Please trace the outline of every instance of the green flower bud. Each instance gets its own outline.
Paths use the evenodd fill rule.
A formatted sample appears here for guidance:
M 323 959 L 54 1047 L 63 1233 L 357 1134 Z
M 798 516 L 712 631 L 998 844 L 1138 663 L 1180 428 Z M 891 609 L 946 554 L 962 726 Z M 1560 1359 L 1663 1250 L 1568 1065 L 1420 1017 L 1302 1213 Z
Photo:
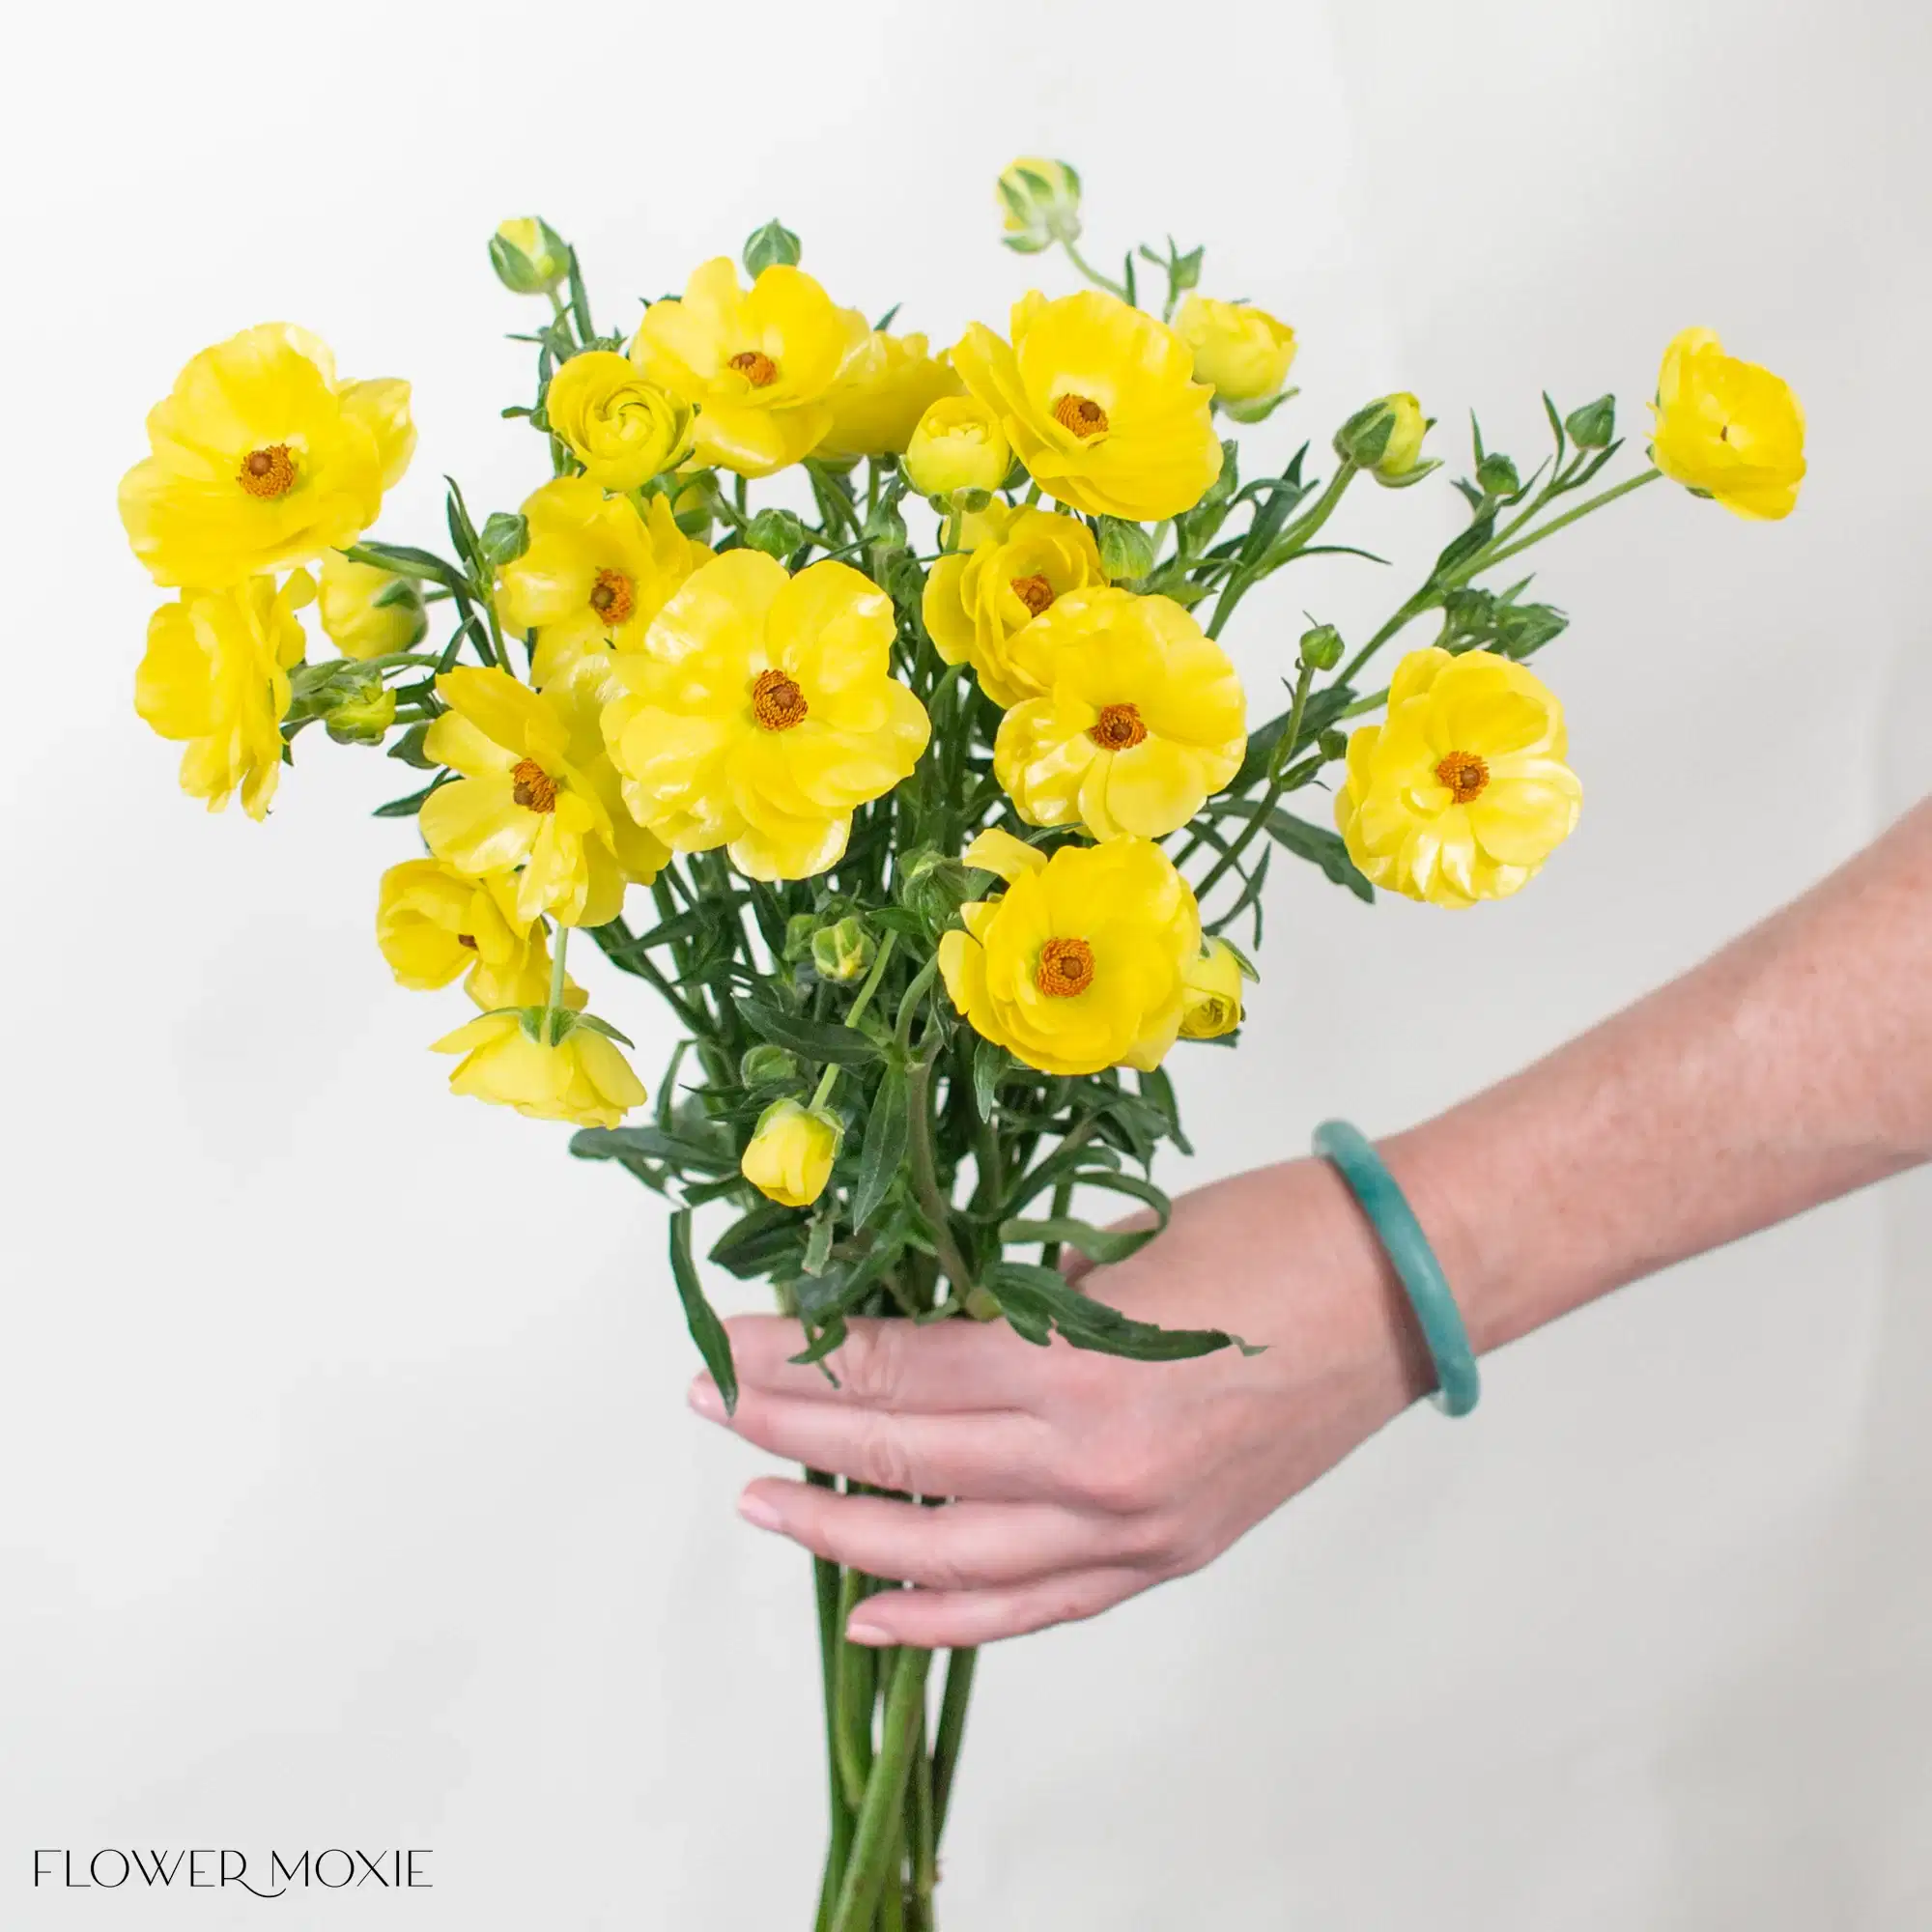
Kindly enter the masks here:
M 1346 758 L 1349 743 L 1349 734 L 1337 728 L 1331 727 L 1321 732 L 1318 739 L 1318 748 L 1323 760 L 1331 762 Z
M 1515 496 L 1520 489 L 1520 474 L 1511 457 L 1499 452 L 1492 452 L 1485 455 L 1477 467 L 1477 482 L 1485 493 L 1492 497 L 1505 497 Z
M 1102 571 L 1110 583 L 1146 576 L 1153 567 L 1155 547 L 1152 535 L 1141 525 L 1103 515 L 1098 519 L 1097 547 Z
M 1005 211 L 1004 243 L 1021 254 L 1038 252 L 1057 242 L 1071 242 L 1079 238 L 1080 177 L 1069 162 L 1024 156 L 1009 165 L 999 178 L 998 192 Z
M 528 531 L 526 519 L 519 513 L 493 512 L 487 519 L 479 534 L 479 544 L 485 559 L 494 567 L 499 568 L 523 556 L 528 549 Z
M 863 976 L 871 963 L 875 949 L 872 939 L 859 919 L 848 916 L 828 926 L 822 926 L 813 934 L 810 944 L 810 955 L 814 969 L 822 979 L 842 983 L 854 981 Z
M 490 240 L 490 260 L 500 282 L 514 294 L 539 295 L 557 289 L 569 275 L 569 246 L 541 217 L 523 217 L 502 222 Z
M 898 867 L 897 892 L 899 902 L 923 920 L 935 933 L 949 925 L 971 895 L 968 870 L 960 862 L 928 848 L 909 855 Z
M 1615 438 L 1615 400 L 1613 395 L 1605 394 L 1572 412 L 1565 420 L 1565 430 L 1573 443 L 1582 450 L 1606 447 Z
M 329 739 L 341 744 L 379 745 L 394 722 L 397 709 L 395 693 L 384 685 L 380 672 L 357 677 L 341 675 L 330 681 L 330 694 L 334 700 L 322 715 Z
M 816 915 L 809 912 L 791 915 L 786 923 L 783 956 L 787 963 L 797 963 L 810 956 L 813 937 L 819 923 Z
M 739 1064 L 739 1079 L 748 1088 L 803 1087 L 802 1067 L 797 1057 L 787 1050 L 768 1042 L 759 1042 L 746 1051 Z
M 1331 625 L 1321 624 L 1304 633 L 1300 640 L 1300 662 L 1315 671 L 1331 670 L 1340 664 L 1344 651 L 1344 642 L 1338 631 Z
M 801 548 L 807 540 L 807 529 L 801 519 L 790 511 L 773 507 L 761 510 L 754 515 L 744 534 L 745 545 L 776 558 L 783 559 Z
M 1566 612 L 1547 605 L 1501 606 L 1495 613 L 1494 639 L 1498 649 L 1512 658 L 1520 660 L 1528 657 L 1563 632 L 1569 623 Z
M 1409 392 L 1397 392 L 1377 400 L 1352 414 L 1337 433 L 1333 444 L 1338 455 L 1374 474 L 1380 482 L 1399 484 L 1417 474 L 1422 442 L 1429 426 L 1417 398 Z
M 753 233 L 745 243 L 742 259 L 747 272 L 753 280 L 767 268 L 774 266 L 796 266 L 801 258 L 800 237 L 774 218 Z

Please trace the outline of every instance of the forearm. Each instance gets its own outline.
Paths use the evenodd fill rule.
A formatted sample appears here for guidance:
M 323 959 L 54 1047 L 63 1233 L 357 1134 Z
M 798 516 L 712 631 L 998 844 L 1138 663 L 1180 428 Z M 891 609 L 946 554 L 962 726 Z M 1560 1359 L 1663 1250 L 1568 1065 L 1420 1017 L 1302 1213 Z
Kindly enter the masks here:
M 1499 1346 L 1606 1291 L 1932 1157 L 1932 800 L 1816 890 L 1691 973 L 1503 1084 L 1387 1144 L 1384 1151 L 1440 1249 L 1480 1349 Z

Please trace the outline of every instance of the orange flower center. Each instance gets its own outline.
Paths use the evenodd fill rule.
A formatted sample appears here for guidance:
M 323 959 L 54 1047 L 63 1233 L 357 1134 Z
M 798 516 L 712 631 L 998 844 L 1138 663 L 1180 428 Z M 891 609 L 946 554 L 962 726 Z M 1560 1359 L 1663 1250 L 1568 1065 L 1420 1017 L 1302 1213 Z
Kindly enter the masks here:
M 1096 746 L 1108 751 L 1123 751 L 1142 743 L 1149 734 L 1137 706 L 1131 703 L 1109 704 L 1102 709 L 1094 724 L 1089 728 L 1088 735 Z
M 780 731 L 791 728 L 803 722 L 809 711 L 808 702 L 798 684 L 781 670 L 768 669 L 759 673 L 752 687 L 753 709 L 758 724 L 767 730 Z
M 1490 771 L 1486 760 L 1476 753 L 1453 751 L 1436 765 L 1435 774 L 1437 781 L 1451 791 L 1454 803 L 1467 804 L 1479 796 L 1490 783 Z
M 1095 965 L 1092 948 L 1085 939 L 1057 937 L 1048 940 L 1042 948 L 1036 975 L 1036 982 L 1041 992 L 1056 997 L 1075 996 L 1085 992 L 1094 981 Z
M 753 387 L 762 388 L 771 384 L 778 377 L 778 365 L 771 357 L 758 351 L 745 351 L 730 356 L 728 366 L 742 373 Z
M 478 951 L 477 941 L 472 935 L 466 933 L 458 933 L 456 937 L 458 945 L 469 951 Z
M 1031 616 L 1038 616 L 1054 603 L 1055 597 L 1053 586 L 1043 575 L 1036 574 L 1011 580 L 1010 588 L 1026 608 Z
M 258 498 L 270 499 L 286 496 L 296 485 L 296 470 L 293 456 L 287 444 L 278 443 L 251 450 L 244 458 L 238 475 L 238 481 L 246 493 Z
M 631 617 L 636 608 L 635 592 L 632 581 L 622 573 L 608 569 L 600 569 L 588 600 L 592 609 L 611 626 L 621 625 Z
M 516 804 L 538 813 L 549 813 L 554 811 L 557 789 L 556 782 L 535 761 L 526 758 L 513 768 L 513 799 Z
M 1085 397 L 1069 393 L 1062 396 L 1054 406 L 1053 415 L 1060 424 L 1080 439 L 1085 440 L 1106 432 L 1110 426 L 1106 411 L 1097 403 Z

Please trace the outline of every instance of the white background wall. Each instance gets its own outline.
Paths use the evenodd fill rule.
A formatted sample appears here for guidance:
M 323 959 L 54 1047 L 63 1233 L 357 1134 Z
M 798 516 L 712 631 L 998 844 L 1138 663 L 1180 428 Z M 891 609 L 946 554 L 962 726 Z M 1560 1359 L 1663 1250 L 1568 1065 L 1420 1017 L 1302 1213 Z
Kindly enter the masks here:
M 1244 1055 L 1179 1060 L 1208 1174 L 1299 1147 L 1327 1112 L 1391 1129 L 1504 1072 L 1692 960 L 1826 869 L 1923 789 L 1932 741 L 1922 556 L 1927 25 L 1916 7 L 1745 0 L 1290 0 L 1180 9 L 1023 2 L 578 10 L 347 3 L 317 11 L 199 1 L 169 8 L 44 10 L 12 33 L 6 105 L 6 824 L 11 828 L 0 1403 L 0 1922 L 31 1932 L 88 1926 L 801 1927 L 821 1829 L 810 1588 L 802 1557 L 739 1526 L 730 1500 L 756 1459 L 685 1413 L 691 1354 L 667 1281 L 659 1207 L 618 1175 L 567 1162 L 562 1133 L 447 1098 L 426 1045 L 464 1007 L 394 988 L 369 938 L 375 879 L 412 834 L 365 816 L 400 770 L 351 751 L 305 757 L 267 826 L 201 816 L 128 704 L 152 591 L 124 551 L 112 498 L 146 409 L 194 348 L 262 318 L 300 319 L 355 373 L 412 377 L 423 445 L 381 533 L 433 534 L 441 469 L 506 508 L 540 477 L 536 440 L 494 412 L 525 395 L 521 308 L 489 279 L 481 244 L 499 216 L 540 208 L 579 242 L 607 314 L 781 213 L 838 296 L 947 338 L 975 314 L 996 322 L 1036 270 L 998 248 L 990 178 L 1013 152 L 1066 153 L 1087 171 L 1095 251 L 1166 231 L 1208 242 L 1210 287 L 1264 300 L 1301 327 L 1303 398 L 1254 442 L 1279 455 L 1374 391 L 1413 385 L 1453 431 L 1471 403 L 1503 447 L 1535 450 L 1542 384 L 1573 403 L 1613 385 L 1633 421 L 1669 333 L 1698 322 L 1791 377 L 1810 411 L 1813 476 L 1794 521 L 1761 529 L 1662 488 L 1547 553 L 1546 587 L 1577 622 L 1544 665 L 1566 697 L 1590 804 L 1578 837 L 1525 898 L 1467 920 L 1353 901 L 1284 865 Z M 1930 1191 L 1907 1181 L 1633 1290 L 1500 1359 L 1473 1424 L 1411 1415 L 1201 1578 L 986 1660 L 943 1892 L 954 1932 L 1167 1932 L 1208 1923 L 1343 1931 L 1917 1928 L 1932 1921 Z M 433 1846 L 434 1892 L 260 1903 L 30 1891 L 34 1846 Z M 1359 633 L 1401 593 L 1355 565 L 1252 600 L 1239 629 L 1257 680 L 1282 667 L 1304 602 Z M 1447 489 L 1357 510 L 1418 566 L 1454 521 Z M 658 1061 L 667 1032 L 637 1004 L 612 1009 Z

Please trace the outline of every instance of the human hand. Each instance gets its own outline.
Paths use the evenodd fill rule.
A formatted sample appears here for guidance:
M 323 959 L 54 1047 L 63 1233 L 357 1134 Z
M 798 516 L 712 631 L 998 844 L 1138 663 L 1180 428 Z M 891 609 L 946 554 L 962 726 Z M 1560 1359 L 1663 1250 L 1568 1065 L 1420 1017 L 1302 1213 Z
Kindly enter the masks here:
M 797 1323 L 779 1317 L 740 1318 L 728 1323 L 741 1390 L 731 1419 L 708 1375 L 693 1383 L 693 1406 L 774 1455 L 900 1495 L 951 1498 L 942 1508 L 769 1477 L 753 1481 L 739 1503 L 745 1518 L 861 1573 L 916 1586 L 867 1597 L 854 1611 L 847 1634 L 860 1644 L 967 1647 L 1092 1615 L 1161 1581 L 1198 1570 L 1435 1384 L 1433 1372 L 1397 1283 L 1360 1212 L 1326 1164 L 1307 1161 L 1243 1175 L 1182 1197 L 1164 1235 L 1127 1261 L 1087 1275 L 1092 1293 L 1132 1316 L 1168 1326 L 1220 1326 L 1266 1349 L 1252 1358 L 1231 1350 L 1189 1361 L 1150 1364 L 1023 1341 L 1003 1323 L 860 1321 L 830 1363 L 838 1382 L 785 1359 L 800 1348 Z

